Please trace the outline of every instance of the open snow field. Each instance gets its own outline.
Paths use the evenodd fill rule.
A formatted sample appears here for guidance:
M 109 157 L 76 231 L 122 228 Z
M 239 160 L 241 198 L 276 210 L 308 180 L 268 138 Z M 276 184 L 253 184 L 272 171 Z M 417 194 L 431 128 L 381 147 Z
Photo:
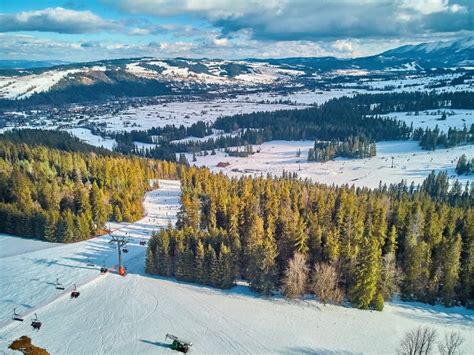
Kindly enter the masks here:
M 409 126 L 412 124 L 414 128 L 429 128 L 434 129 L 437 125 L 441 132 L 442 131 L 447 132 L 449 128 L 455 128 L 462 129 L 465 125 L 469 131 L 472 124 L 474 124 L 474 110 L 448 109 L 443 109 L 439 110 L 429 110 L 420 112 L 416 116 L 414 112 L 403 112 L 391 113 L 383 116 L 403 121 Z M 443 112 L 446 112 L 446 120 L 440 120 Z
M 337 159 L 323 163 L 307 161 L 308 150 L 314 145 L 314 141 L 270 141 L 258 146 L 253 146 L 254 151 L 260 151 L 246 158 L 230 157 L 223 151 L 217 151 L 215 155 L 197 156 L 197 161 L 191 164 L 208 167 L 215 172 L 222 172 L 230 176 L 247 175 L 257 176 L 270 174 L 276 176 L 282 175 L 283 171 L 290 172 L 296 172 L 300 177 L 327 184 L 364 186 L 372 188 L 378 187 L 380 181 L 387 184 L 398 183 L 403 179 L 420 184 L 433 169 L 437 172 L 447 170 L 450 177 L 455 175 L 454 169 L 459 158 L 463 153 L 468 157 L 474 157 L 474 144 L 447 149 L 440 149 L 433 151 L 422 151 L 417 141 L 389 141 L 377 143 L 377 154 L 374 158 L 358 159 Z M 457 176 L 461 182 L 474 181 L 474 176 Z M 227 167 L 216 167 L 219 162 L 230 163 Z M 192 162 L 192 154 L 187 154 L 188 161 Z M 297 157 L 298 149 L 301 149 L 301 156 Z M 390 168 L 394 157 L 394 168 Z
M 5 258 L 11 256 L 16 256 L 32 252 L 39 250 L 57 247 L 63 244 L 57 243 L 50 243 L 38 240 L 32 239 L 21 238 L 4 234 L 0 234 L 0 258 Z
M 189 126 L 198 121 L 212 123 L 219 117 L 263 111 L 272 111 L 288 109 L 303 109 L 315 104 L 321 104 L 333 98 L 354 95 L 355 91 L 351 89 L 334 89 L 327 91 L 300 90 L 288 93 L 269 92 L 255 93 L 244 95 L 238 95 L 232 98 L 228 97 L 220 99 L 204 100 L 168 101 L 164 98 L 163 103 L 131 108 L 116 114 L 103 116 L 94 118 L 93 122 L 100 123 L 107 123 L 107 131 L 118 131 L 145 130 L 155 127 L 162 127 L 168 125 Z M 363 92 L 363 89 L 356 92 Z
M 388 302 L 383 312 L 362 311 L 338 306 L 325 306 L 313 300 L 289 301 L 279 298 L 264 298 L 254 294 L 243 284 L 226 291 L 184 283 L 143 274 L 146 248 L 139 245 L 137 239 L 148 237 L 152 231 L 174 220 L 179 207 L 179 182 L 160 181 L 160 189 L 148 193 L 145 199 L 146 217 L 133 224 L 112 226 L 121 228 L 113 234 L 127 234 L 135 239 L 129 246 L 129 253 L 123 256 L 129 273 L 125 278 L 112 273 L 100 275 L 97 267 L 87 266 L 87 259 L 100 266 L 103 259 L 109 267 L 115 263 L 116 253 L 108 244 L 108 236 L 73 244 L 26 252 L 20 250 L 26 240 L 20 239 L 14 249 L 17 254 L 0 258 L 1 269 L 0 308 L 0 353 L 15 353 L 6 348 L 11 341 L 22 335 L 31 336 L 33 344 L 45 348 L 52 354 L 173 354 L 164 338 L 167 332 L 193 341 L 192 354 L 287 354 L 291 353 L 344 354 L 394 354 L 401 338 L 405 332 L 421 325 L 435 328 L 440 336 L 449 331 L 459 331 L 465 339 L 463 350 L 474 349 L 474 312 L 461 308 L 434 307 L 416 303 Z M 57 277 L 67 288 L 76 282 L 81 293 L 79 299 L 70 299 L 67 291 L 57 291 L 53 285 Z M 30 326 L 31 315 L 36 312 L 43 325 L 40 331 L 33 331 Z M 26 316 L 24 323 L 9 321 L 13 307 Z

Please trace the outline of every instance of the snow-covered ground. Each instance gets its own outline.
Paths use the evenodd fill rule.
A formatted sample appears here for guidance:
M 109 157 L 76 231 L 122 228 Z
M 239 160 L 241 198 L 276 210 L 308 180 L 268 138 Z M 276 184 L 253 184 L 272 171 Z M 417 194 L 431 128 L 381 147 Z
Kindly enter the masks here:
M 378 187 L 380 181 L 387 184 L 398 183 L 403 179 L 409 182 L 421 183 L 432 170 L 439 171 L 447 170 L 450 177 L 455 175 L 454 169 L 459 158 L 463 153 L 468 157 L 474 157 L 474 145 L 461 146 L 448 149 L 439 149 L 435 151 L 423 151 L 415 141 L 399 141 L 377 142 L 377 157 L 362 159 L 336 159 L 325 163 L 311 162 L 307 161 L 308 150 L 314 145 L 314 141 L 270 141 L 254 147 L 255 154 L 245 158 L 229 157 L 222 151 L 217 151 L 216 155 L 198 156 L 195 165 L 208 167 L 215 172 L 223 172 L 230 176 L 236 176 L 244 174 L 257 176 L 270 174 L 279 176 L 284 172 L 296 172 L 300 177 L 327 184 L 365 186 L 372 188 Z M 474 175 L 457 177 L 461 182 L 474 181 Z M 219 162 L 230 163 L 225 167 L 216 167 Z M 187 158 L 191 163 L 192 155 L 188 153 Z M 297 153 L 300 148 L 301 156 L 297 158 Z M 391 167 L 393 156 L 394 168 Z
M 45 249 L 61 246 L 63 244 L 55 243 L 49 243 L 34 239 L 21 238 L 3 234 L 0 234 L 0 258 L 6 258 L 10 256 L 16 256 L 40 250 Z
M 325 306 L 313 300 L 289 301 L 277 297 L 268 299 L 254 294 L 243 284 L 225 291 L 183 283 L 144 274 L 145 247 L 140 246 L 137 239 L 148 237 L 151 231 L 174 219 L 179 207 L 179 182 L 160 181 L 160 189 L 148 193 L 145 200 L 147 216 L 137 223 L 112 227 L 123 227 L 113 234 L 127 234 L 135 239 L 129 246 L 129 253 L 124 255 L 129 274 L 124 278 L 112 273 L 100 275 L 97 267 L 87 266 L 87 259 L 99 266 L 104 258 L 108 266 L 113 266 L 116 254 L 108 244 L 106 236 L 78 243 L 23 253 L 22 248 L 24 240 L 20 238 L 14 250 L 18 255 L 0 258 L 1 275 L 0 302 L 0 353 L 15 353 L 7 349 L 8 343 L 22 335 L 31 336 L 33 344 L 46 349 L 52 354 L 172 354 L 164 335 L 170 333 L 192 341 L 192 354 L 288 354 L 293 353 L 394 354 L 404 333 L 420 325 L 435 328 L 441 336 L 450 331 L 459 331 L 465 339 L 464 351 L 474 348 L 474 312 L 459 307 L 453 308 L 435 307 L 417 303 L 388 302 L 383 312 L 364 311 L 337 306 Z M 54 283 L 57 278 L 68 287 L 77 282 L 81 296 L 77 299 L 70 299 L 68 293 L 55 290 Z M 29 325 L 32 313 L 37 313 L 43 325 L 40 331 L 33 331 Z M 9 321 L 14 306 L 27 317 L 23 323 Z
M 89 129 L 85 128 L 71 128 L 66 130 L 67 132 L 83 141 L 84 142 L 94 146 L 101 147 L 112 150 L 117 143 L 116 143 L 115 139 L 109 138 L 104 138 L 100 136 L 94 135 Z
M 414 128 L 429 128 L 433 129 L 437 126 L 442 131 L 447 132 L 449 128 L 455 128 L 462 129 L 465 125 L 469 131 L 472 124 L 474 124 L 474 110 L 448 109 L 443 109 L 439 110 L 429 110 L 420 112 L 416 116 L 414 112 L 401 112 L 391 113 L 383 116 L 403 121 L 410 126 L 412 123 Z M 446 120 L 441 120 L 443 113 L 446 113 Z
M 257 112 L 290 109 L 303 109 L 315 104 L 321 104 L 331 99 L 346 96 L 352 96 L 357 92 L 362 93 L 367 91 L 362 90 L 342 89 L 334 89 L 325 91 L 313 90 L 300 90 L 287 93 L 275 92 L 264 92 L 207 100 L 202 99 L 169 101 L 165 99 L 159 104 L 135 107 L 113 114 L 96 117 L 91 121 L 95 123 L 107 123 L 107 131 L 120 131 L 145 130 L 155 127 L 162 127 L 167 125 L 188 126 L 199 121 L 210 123 L 214 122 L 218 117 Z
M 70 69 L 68 70 L 54 70 L 46 71 L 42 73 L 22 76 L 0 76 L 0 98 L 5 99 L 24 99 L 36 93 L 41 93 L 47 91 L 64 78 L 71 74 L 81 71 L 77 69 Z

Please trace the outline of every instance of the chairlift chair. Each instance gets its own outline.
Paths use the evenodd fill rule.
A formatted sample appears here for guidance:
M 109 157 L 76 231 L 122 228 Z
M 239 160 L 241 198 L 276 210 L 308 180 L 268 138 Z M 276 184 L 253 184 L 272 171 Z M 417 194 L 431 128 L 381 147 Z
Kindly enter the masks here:
M 35 330 L 40 330 L 41 326 L 42 326 L 42 322 L 38 320 L 37 314 L 35 312 L 34 317 L 35 315 L 35 319 L 32 320 L 31 325 Z
M 23 322 L 24 319 L 21 316 L 21 315 L 16 312 L 16 308 L 14 308 L 12 318 L 13 320 Z
M 78 298 L 80 296 L 80 292 L 78 291 L 77 290 L 76 284 L 74 284 L 73 289 L 71 293 L 71 298 Z
M 102 267 L 100 269 L 100 273 L 104 274 L 108 272 L 108 268 L 105 266 L 105 262 L 104 262 Z
M 91 262 L 89 258 L 87 258 L 87 266 L 94 267 L 95 265 Z
M 56 289 L 61 290 L 65 290 L 65 288 L 59 281 L 59 279 L 56 279 Z

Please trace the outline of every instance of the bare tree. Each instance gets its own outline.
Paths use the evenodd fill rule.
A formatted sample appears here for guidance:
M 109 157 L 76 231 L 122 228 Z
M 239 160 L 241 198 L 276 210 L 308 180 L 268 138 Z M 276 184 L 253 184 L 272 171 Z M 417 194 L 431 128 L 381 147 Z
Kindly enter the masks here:
M 394 294 L 398 291 L 398 287 L 400 283 L 400 275 L 401 271 L 397 270 L 395 257 L 395 253 L 393 252 L 387 254 L 382 257 L 382 266 L 381 277 L 379 283 L 379 288 L 385 300 L 390 300 Z
M 459 332 L 457 332 L 453 331 L 453 332 L 446 334 L 444 338 L 444 343 L 440 342 L 438 346 L 439 350 L 439 352 L 443 355 L 452 355 L 461 354 L 461 352 L 460 348 L 464 341 L 464 339 Z
M 339 286 L 340 276 L 335 266 L 325 263 L 319 263 L 315 264 L 313 273 L 311 289 L 318 299 L 325 304 L 328 303 L 340 304 L 343 299 L 343 292 Z
M 309 270 L 306 264 L 306 259 L 304 255 L 300 253 L 296 253 L 293 258 L 289 260 L 287 268 L 285 272 L 285 276 L 283 280 L 283 291 L 286 297 L 292 298 L 296 298 L 304 294 L 306 287 L 308 278 L 308 274 Z
M 436 332 L 434 329 L 426 327 L 419 327 L 409 332 L 408 332 L 402 340 L 398 353 L 401 355 L 426 355 L 430 354 L 435 343 L 436 339 Z

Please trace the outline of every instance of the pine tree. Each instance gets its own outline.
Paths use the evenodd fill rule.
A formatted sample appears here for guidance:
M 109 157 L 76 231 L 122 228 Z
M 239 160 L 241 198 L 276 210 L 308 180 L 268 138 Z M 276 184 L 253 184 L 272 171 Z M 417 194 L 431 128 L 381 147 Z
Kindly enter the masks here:
M 367 309 L 376 295 L 377 285 L 380 275 L 380 255 L 381 253 L 379 243 L 374 239 L 372 230 L 373 230 L 372 224 L 368 223 L 365 229 L 360 253 L 356 264 L 354 282 L 350 291 L 351 300 L 358 308 Z
M 442 285 L 443 285 L 442 290 L 443 301 L 446 306 L 452 306 L 456 298 L 455 290 L 458 285 L 460 265 L 461 249 L 461 237 L 458 233 L 457 235 L 450 239 L 445 241 L 444 246 L 443 258 L 444 262 L 443 262 Z
M 204 277 L 203 275 L 204 284 L 212 286 L 218 283 L 218 276 L 217 261 L 216 252 L 212 246 L 209 243 L 204 254 Z
M 232 255 L 230 250 L 225 244 L 221 244 L 219 257 L 218 262 L 219 275 L 218 280 L 218 287 L 226 289 L 232 287 L 234 283 L 234 271 L 235 267 L 234 267 Z
M 205 271 L 204 267 L 205 263 L 205 251 L 204 246 L 201 240 L 202 239 L 198 239 L 196 246 L 196 253 L 194 261 L 195 279 L 197 283 L 206 283 L 205 280 Z

